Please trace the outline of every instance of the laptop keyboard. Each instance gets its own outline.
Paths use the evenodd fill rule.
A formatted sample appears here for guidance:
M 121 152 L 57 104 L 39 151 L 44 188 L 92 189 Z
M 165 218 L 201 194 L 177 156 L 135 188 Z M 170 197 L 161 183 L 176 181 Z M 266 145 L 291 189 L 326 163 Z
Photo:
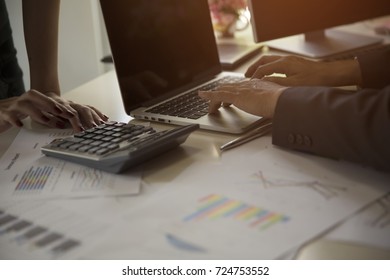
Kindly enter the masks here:
M 147 110 L 146 112 L 164 115 L 173 116 L 192 119 L 198 119 L 208 113 L 208 101 L 201 99 L 198 95 L 198 91 L 203 90 L 211 90 L 223 83 L 228 83 L 237 82 L 243 79 L 242 77 L 234 76 L 227 76 L 208 84 L 189 92 L 185 94 L 169 100 L 152 108 Z

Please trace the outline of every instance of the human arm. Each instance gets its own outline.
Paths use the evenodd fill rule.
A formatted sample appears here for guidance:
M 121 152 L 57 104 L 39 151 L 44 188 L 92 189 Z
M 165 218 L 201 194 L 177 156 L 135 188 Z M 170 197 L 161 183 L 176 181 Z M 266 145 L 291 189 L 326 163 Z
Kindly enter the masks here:
M 374 167 L 383 170 L 390 171 L 390 85 L 380 90 L 372 89 L 362 89 L 356 92 L 352 92 L 334 88 L 324 87 L 295 87 L 286 89 L 278 100 L 273 120 L 273 144 L 287 148 L 294 149 L 326 157 L 350 161 Z
M 200 92 L 201 97 L 210 101 L 209 113 L 215 113 L 223 103 L 230 103 L 247 112 L 264 117 L 273 118 L 273 144 L 290 149 L 294 149 L 326 157 L 341 159 L 368 165 L 384 170 L 390 170 L 390 107 L 390 86 L 381 90 L 369 89 L 364 89 L 354 92 L 328 87 L 286 87 L 257 79 L 238 83 L 241 85 L 223 85 L 214 91 Z
M 265 80 L 251 79 L 252 91 L 258 91 L 250 98 L 244 97 L 233 85 L 228 92 L 220 92 L 218 87 L 215 92 L 199 93 L 204 98 L 210 100 L 210 113 L 215 112 L 224 103 L 238 104 L 241 109 L 263 117 L 273 117 L 273 144 L 288 148 L 295 149 L 327 157 L 342 159 L 361 163 L 385 170 L 390 170 L 390 99 L 390 72 L 385 70 L 390 66 L 390 48 L 380 52 L 368 53 L 357 58 L 361 75 L 361 85 L 366 89 L 360 89 L 355 92 L 329 87 L 308 86 L 304 87 L 287 87 L 269 83 L 265 85 Z M 262 108 L 265 104 L 271 104 L 265 112 Z M 237 100 L 241 95 L 243 100 Z M 264 105 L 257 106 L 260 102 Z M 258 94 L 261 90 L 264 94 Z
M 357 56 L 356 59 L 342 60 L 329 62 L 315 61 L 295 56 L 263 56 L 257 61 L 249 67 L 245 74 L 248 78 L 257 78 L 287 86 L 341 86 L 356 85 L 365 88 L 382 88 L 390 83 L 390 72 L 388 71 L 390 63 L 390 45 L 378 51 L 368 51 Z
M 360 68 L 358 60 L 353 59 L 328 62 L 319 61 L 315 61 L 296 56 L 281 56 L 271 55 L 269 56 L 263 56 L 257 61 L 249 67 L 245 74 L 248 78 L 256 78 L 276 83 L 287 86 L 337 86 L 358 85 L 362 85 L 362 80 Z
M 337 88 L 321 87 L 292 87 L 288 89 L 279 98 L 273 122 L 273 143 L 284 147 L 296 149 L 328 157 L 343 159 L 373 166 L 379 169 L 390 170 L 390 121 L 390 75 L 388 70 L 390 65 L 390 48 L 386 48 L 381 51 L 366 53 L 358 56 L 354 61 L 358 62 L 361 79 L 359 85 L 363 88 L 353 92 L 345 91 Z M 340 72 L 335 72 L 333 76 L 338 76 Z
M 50 92 L 60 95 L 60 88 L 58 74 L 58 28 L 59 22 L 60 0 L 23 0 L 23 20 L 24 34 L 29 63 L 30 75 L 30 87 L 43 93 Z
M 70 111 L 64 106 L 58 103 L 51 98 L 35 90 L 30 90 L 19 96 L 0 100 L 0 133 L 6 130 L 12 126 L 21 127 L 24 125 L 20 120 L 28 116 L 35 121 L 48 126 L 59 128 L 65 128 L 66 124 L 65 121 L 75 117 L 74 113 Z M 47 116 L 52 116 L 51 118 Z
M 60 88 L 58 74 L 58 28 L 60 4 L 60 0 L 23 0 L 23 18 L 25 39 L 30 71 L 30 82 L 31 88 L 44 94 L 62 106 L 68 111 L 73 112 L 74 118 L 67 119 L 75 131 L 79 131 L 99 124 L 109 119 L 96 108 L 89 106 L 75 103 L 65 99 L 60 96 Z M 54 120 L 57 116 L 50 114 L 45 116 Z

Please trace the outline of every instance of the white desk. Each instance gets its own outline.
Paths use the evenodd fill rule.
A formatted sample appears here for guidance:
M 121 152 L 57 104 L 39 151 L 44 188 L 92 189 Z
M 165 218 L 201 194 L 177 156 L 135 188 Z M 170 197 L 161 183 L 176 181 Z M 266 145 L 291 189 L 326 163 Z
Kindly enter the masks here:
M 146 186 L 152 186 L 155 184 L 174 183 L 176 178 L 181 174 L 186 167 L 197 162 L 217 162 L 222 158 L 218 147 L 237 136 L 227 134 L 204 131 L 197 131 L 191 135 L 181 148 L 155 160 L 147 164 L 143 176 L 143 180 Z M 92 105 L 98 108 L 104 113 L 114 120 L 126 122 L 132 120 L 124 111 L 116 78 L 115 72 L 111 71 L 65 94 L 64 97 L 79 103 Z M 390 259 L 390 250 L 384 250 L 368 246 L 351 243 L 343 243 L 331 241 L 318 237 L 307 244 L 291 255 L 299 259 Z M 15 136 L 18 130 L 12 129 L 1 136 L 0 156 Z M 147 199 L 150 189 L 146 188 L 135 200 L 143 200 Z M 271 141 L 271 136 L 267 136 L 259 140 L 264 145 L 272 146 Z M 170 125 L 153 124 L 153 126 L 164 128 L 168 128 Z M 156 255 L 156 259 L 164 258 L 164 255 Z M 213 170 L 204 170 L 205 176 Z M 104 253 L 98 258 L 105 258 Z M 238 70 L 246 69 L 244 66 Z
M 237 136 L 227 134 L 204 131 L 200 130 L 192 134 L 182 146 L 182 148 L 158 158 L 148 163 L 144 171 L 143 178 L 144 185 L 149 187 L 144 189 L 139 196 L 130 201 L 132 204 L 134 200 L 147 201 L 148 195 L 153 189 L 154 185 L 174 184 L 176 179 L 188 166 L 204 163 L 208 164 L 213 162 L 217 163 L 221 158 L 221 154 L 219 150 L 220 145 Z M 102 111 L 113 119 L 126 122 L 132 119 L 124 112 L 115 73 L 116 72 L 109 72 L 94 80 L 65 94 L 64 97 L 80 103 L 89 104 L 101 109 Z M 390 250 L 384 250 L 364 245 L 343 243 L 331 241 L 322 238 L 318 238 L 289 255 L 301 259 L 390 259 Z M 3 153 L 8 144 L 17 133 L 17 129 L 13 129 L 2 135 L 1 134 L 2 144 L 1 149 Z M 264 144 L 272 146 L 270 136 L 267 136 L 262 139 L 255 141 L 260 141 Z M 248 153 L 248 151 L 244 146 L 236 150 L 237 155 L 241 152 Z M 169 125 L 153 124 L 154 126 L 162 128 L 169 128 Z M 203 175 L 207 177 L 212 170 L 205 169 Z M 124 211 L 127 205 L 121 205 L 120 211 Z M 104 252 L 101 256 L 89 256 L 92 257 L 105 258 Z M 156 258 L 164 258 L 164 256 L 157 255 Z
M 175 180 L 175 176 L 181 172 L 184 166 L 188 165 L 191 161 L 218 161 L 221 155 L 218 147 L 237 136 L 227 134 L 204 131 L 200 130 L 192 134 L 183 145 L 184 148 L 190 150 L 196 150 L 196 153 L 189 152 L 186 154 L 175 155 L 174 161 L 169 161 L 170 165 L 162 165 L 160 160 L 155 164 L 148 165 L 148 169 L 145 173 L 143 179 L 146 183 L 151 184 L 161 182 L 171 182 Z M 87 103 L 97 107 L 113 119 L 123 121 L 127 121 L 131 119 L 124 111 L 122 104 L 115 74 L 114 72 L 110 72 L 66 94 L 65 97 L 81 103 Z M 301 249 L 296 257 L 302 259 L 390 259 L 390 250 L 383 250 L 363 245 L 336 242 L 320 238 L 308 244 Z M 168 128 L 168 125 L 154 124 L 154 126 Z M 271 136 L 266 136 L 266 141 L 271 142 Z

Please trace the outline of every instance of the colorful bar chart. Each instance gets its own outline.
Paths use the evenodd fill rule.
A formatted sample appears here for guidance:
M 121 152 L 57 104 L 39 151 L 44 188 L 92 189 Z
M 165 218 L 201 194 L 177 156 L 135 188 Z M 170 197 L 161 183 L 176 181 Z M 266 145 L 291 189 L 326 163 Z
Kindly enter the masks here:
M 53 169 L 53 167 L 48 166 L 36 167 L 32 166 L 29 170 L 25 171 L 15 189 L 15 191 L 26 191 L 35 190 L 35 191 L 43 189 Z
M 219 195 L 213 194 L 200 199 L 198 209 L 183 219 L 184 222 L 194 222 L 202 220 L 208 220 L 227 219 L 236 220 L 245 223 L 248 227 L 263 230 L 279 223 L 283 223 L 289 221 L 290 218 L 288 216 L 265 209 L 251 205 Z

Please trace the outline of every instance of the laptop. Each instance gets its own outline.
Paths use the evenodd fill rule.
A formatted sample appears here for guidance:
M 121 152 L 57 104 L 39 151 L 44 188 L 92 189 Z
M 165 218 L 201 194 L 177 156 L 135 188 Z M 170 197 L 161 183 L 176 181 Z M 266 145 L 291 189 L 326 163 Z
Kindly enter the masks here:
M 213 29 L 207 0 L 154 0 L 150 1 L 140 0 L 100 0 L 102 10 L 120 89 L 125 109 L 129 115 L 137 119 L 180 125 L 199 124 L 201 129 L 238 134 L 243 133 L 261 124 L 265 120 L 260 117 L 243 112 L 233 106 L 222 108 L 215 114 L 207 114 L 207 104 L 197 96 L 197 92 L 203 87 L 211 90 L 221 78 L 226 82 L 243 78 L 242 74 L 222 71 Z M 191 93 L 195 104 L 181 106 L 178 100 Z
M 222 69 L 230 70 L 235 68 L 244 62 L 248 60 L 254 56 L 259 54 L 262 47 L 263 46 L 259 44 L 239 43 L 221 42 L 217 43 L 217 47 L 219 55 L 220 62 L 222 66 Z

